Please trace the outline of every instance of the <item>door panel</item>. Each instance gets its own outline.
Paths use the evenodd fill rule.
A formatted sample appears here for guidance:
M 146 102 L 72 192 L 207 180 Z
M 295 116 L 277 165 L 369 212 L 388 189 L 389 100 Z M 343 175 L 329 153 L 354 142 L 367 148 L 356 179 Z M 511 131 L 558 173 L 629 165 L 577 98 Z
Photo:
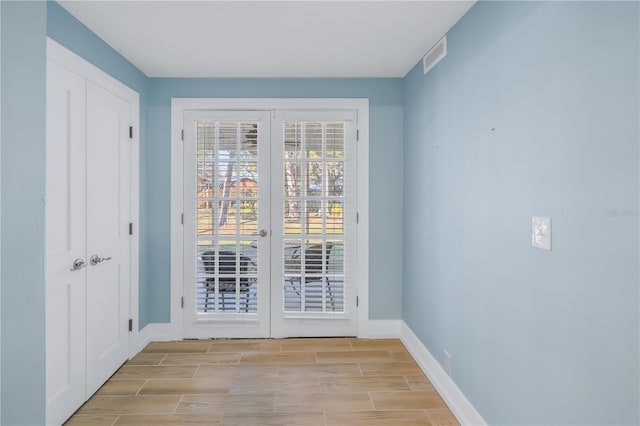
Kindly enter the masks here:
M 129 143 L 129 104 L 124 100 L 92 83 L 87 82 L 87 253 L 89 265 L 87 269 L 87 388 L 89 395 L 99 388 L 128 357 L 129 267 L 129 237 L 128 233 L 129 213 L 130 152 Z M 94 263 L 90 258 L 95 257 Z
M 264 142 L 264 135 L 269 135 L 269 114 L 264 112 L 190 111 L 185 116 L 185 125 L 184 250 L 185 257 L 184 320 L 186 337 L 267 337 L 269 332 L 268 239 L 268 224 L 269 201 L 268 194 L 269 171 L 268 166 L 268 147 Z
M 85 401 L 85 290 L 86 268 L 70 271 L 75 259 L 85 255 L 85 161 L 85 114 L 84 110 L 85 90 L 84 79 L 52 62 L 47 60 L 47 129 L 46 154 L 46 356 L 47 424 L 60 424 Z
M 315 336 L 352 336 L 357 334 L 355 280 L 355 270 L 356 190 L 356 114 L 352 111 L 282 111 L 277 113 L 273 124 L 272 155 L 272 217 L 280 220 L 273 220 L 271 293 L 272 297 L 271 336 L 276 337 Z

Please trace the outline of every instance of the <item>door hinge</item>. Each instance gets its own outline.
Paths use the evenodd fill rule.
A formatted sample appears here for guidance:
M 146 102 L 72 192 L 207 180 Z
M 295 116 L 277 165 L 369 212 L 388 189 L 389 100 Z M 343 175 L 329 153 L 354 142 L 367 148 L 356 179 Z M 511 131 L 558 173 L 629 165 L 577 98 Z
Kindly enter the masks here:
M 128 331 L 131 332 L 133 331 L 133 319 L 130 318 L 128 322 Z
M 184 308 L 184 297 L 181 297 L 181 308 Z
M 181 223 L 183 226 L 184 222 L 184 213 L 181 213 Z
M 129 128 L 129 138 L 132 139 L 133 139 L 133 128 L 131 125 Z
M 356 140 L 359 141 L 359 129 L 357 129 L 356 132 Z
M 184 129 L 182 129 L 181 132 L 181 140 L 184 141 Z
M 133 235 L 133 224 L 131 221 L 129 224 L 129 235 Z
M 359 298 L 360 297 L 356 296 L 356 307 L 359 307 Z
M 359 211 L 356 215 L 356 222 L 358 225 L 359 221 Z

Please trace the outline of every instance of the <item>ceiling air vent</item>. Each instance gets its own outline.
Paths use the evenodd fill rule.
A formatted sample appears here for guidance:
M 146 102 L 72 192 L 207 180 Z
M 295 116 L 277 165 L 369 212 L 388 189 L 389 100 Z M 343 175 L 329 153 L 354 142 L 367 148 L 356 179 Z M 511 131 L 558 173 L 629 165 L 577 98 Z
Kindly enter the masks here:
M 424 74 L 431 70 L 440 60 L 446 56 L 447 52 L 446 34 L 441 40 L 436 43 L 423 58 L 423 64 Z

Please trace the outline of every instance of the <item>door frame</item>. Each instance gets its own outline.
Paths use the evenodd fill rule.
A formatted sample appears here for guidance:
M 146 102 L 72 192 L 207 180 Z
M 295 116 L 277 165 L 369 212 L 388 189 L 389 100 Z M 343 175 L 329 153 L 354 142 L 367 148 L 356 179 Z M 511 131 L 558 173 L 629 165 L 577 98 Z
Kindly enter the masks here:
M 357 112 L 358 121 L 357 162 L 357 206 L 358 218 L 356 244 L 357 249 L 356 264 L 356 277 L 358 337 L 368 337 L 369 303 L 369 125 L 369 100 L 360 98 L 312 98 L 302 99 L 270 98 L 171 98 L 171 170 L 170 255 L 170 298 L 170 315 L 171 339 L 178 340 L 183 339 L 183 315 L 182 308 L 183 286 L 183 243 L 184 239 L 182 222 L 183 206 L 183 142 L 182 137 L 184 112 L 188 110 L 218 110 L 222 111 L 245 110 L 261 110 L 266 111 L 285 110 L 353 110 Z
M 118 96 L 130 104 L 130 124 L 133 128 L 132 137 L 130 141 L 130 200 L 129 208 L 130 220 L 133 224 L 133 231 L 129 241 L 130 254 L 129 291 L 129 316 L 132 320 L 132 330 L 129 334 L 128 345 L 128 357 L 131 358 L 139 352 L 138 344 L 139 334 L 139 226 L 139 186 L 140 144 L 140 106 L 139 93 L 124 84 L 47 36 L 47 58 L 70 71 Z

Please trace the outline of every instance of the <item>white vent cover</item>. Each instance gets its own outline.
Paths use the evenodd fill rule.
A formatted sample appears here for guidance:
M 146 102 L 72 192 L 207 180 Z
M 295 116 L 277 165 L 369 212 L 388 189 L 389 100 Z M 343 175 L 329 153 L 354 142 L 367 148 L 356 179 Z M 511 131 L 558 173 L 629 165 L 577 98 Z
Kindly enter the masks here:
M 447 46 L 446 35 L 432 47 L 423 58 L 423 64 L 424 74 L 431 70 L 440 60 L 446 56 L 447 52 Z

